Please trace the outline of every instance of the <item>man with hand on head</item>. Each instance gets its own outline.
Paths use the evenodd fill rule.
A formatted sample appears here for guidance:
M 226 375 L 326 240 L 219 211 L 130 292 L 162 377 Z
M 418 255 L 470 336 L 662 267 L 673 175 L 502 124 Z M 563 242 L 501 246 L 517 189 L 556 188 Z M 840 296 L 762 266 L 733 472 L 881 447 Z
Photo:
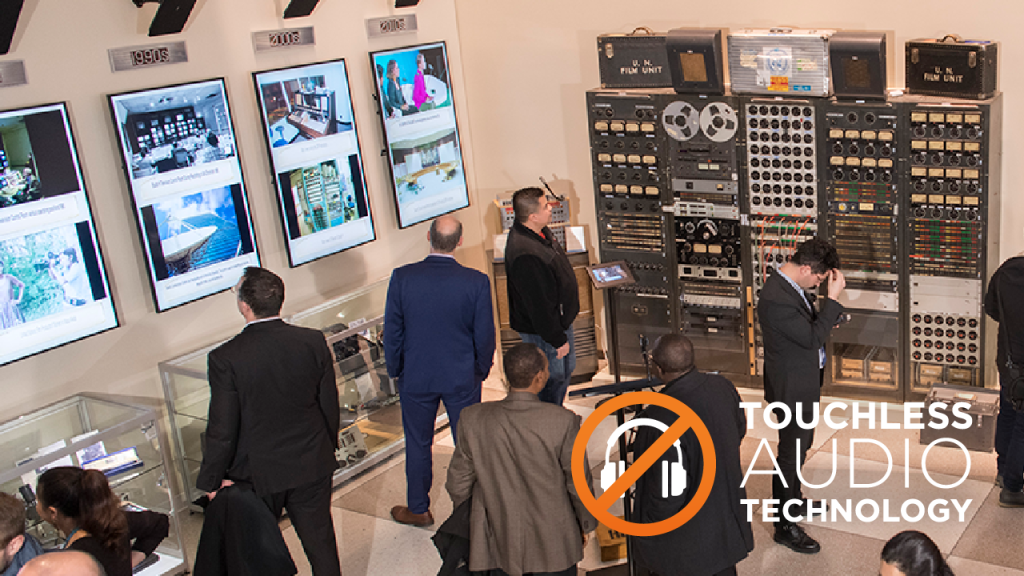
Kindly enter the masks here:
M 775 528 L 774 540 L 797 552 L 810 554 L 820 552 L 820 545 L 790 518 L 807 517 L 807 502 L 803 500 L 797 470 L 803 465 L 807 451 L 813 440 L 814 430 L 803 430 L 796 421 L 809 422 L 818 402 L 826 363 L 825 344 L 832 330 L 840 321 L 845 309 L 837 300 L 845 287 L 845 277 L 838 269 L 840 262 L 835 248 L 825 240 L 815 237 L 800 245 L 789 261 L 768 277 L 760 294 L 757 308 L 764 348 L 764 385 L 766 402 L 783 402 L 789 409 L 791 417 L 788 425 L 779 430 L 778 463 L 783 477 L 773 476 L 773 498 L 779 501 L 781 517 Z M 828 280 L 827 296 L 816 308 L 814 292 L 824 280 Z M 785 420 L 780 409 L 775 415 L 779 422 Z M 798 501 L 785 508 L 790 499 Z
M 460 439 L 449 468 L 446 488 L 456 509 L 471 496 L 469 571 L 490 571 L 487 576 L 577 576 L 576 564 L 582 559 L 585 535 L 596 528 L 596 521 L 580 500 L 573 481 L 571 467 L 573 447 L 582 418 L 567 409 L 539 401 L 538 394 L 549 381 L 546 356 L 533 344 L 521 343 L 506 351 L 503 364 L 509 391 L 505 399 L 471 406 L 462 411 Z M 583 461 L 588 483 L 590 479 L 589 466 Z
M 399 523 L 421 526 L 431 525 L 434 521 L 429 509 L 429 493 L 432 483 L 432 446 L 439 403 L 444 402 L 454 441 L 458 441 L 458 423 L 461 409 L 481 401 L 481 384 L 492 368 L 495 345 L 495 336 L 489 279 L 484 273 L 460 265 L 452 254 L 462 242 L 462 224 L 453 216 L 440 216 L 431 225 L 427 236 L 432 250 L 425 260 L 394 269 L 389 286 L 385 311 L 384 346 L 388 374 L 398 382 L 406 444 L 407 506 L 394 506 L 391 511 L 392 518 Z
M 575 273 L 562 246 L 558 243 L 548 225 L 551 219 L 552 207 L 543 190 L 532 187 L 519 190 L 513 194 L 513 206 L 515 221 L 509 232 L 505 250 L 505 265 L 507 273 L 510 327 L 518 332 L 523 341 L 537 345 L 547 357 L 551 377 L 539 396 L 542 401 L 562 405 L 576 363 L 572 325 L 580 310 L 579 289 Z
M 655 376 L 665 383 L 660 393 L 680 401 L 690 408 L 707 428 L 713 442 L 716 470 L 710 494 L 695 516 L 681 526 L 664 534 L 635 539 L 635 548 L 639 561 L 657 576 L 736 576 L 736 566 L 754 547 L 753 535 L 741 500 L 746 498 L 739 455 L 740 444 L 746 432 L 745 414 L 739 406 L 740 397 L 732 383 L 722 376 L 702 373 L 695 369 L 692 342 L 680 334 L 666 334 L 656 341 L 652 354 Z M 674 477 L 679 468 L 672 470 L 679 457 L 672 447 L 642 475 L 636 486 L 635 517 L 633 521 L 646 524 L 668 520 L 690 504 L 704 473 L 704 452 L 692 426 L 679 439 L 682 456 L 683 478 Z M 662 431 L 654 426 L 637 426 L 633 449 L 633 463 L 661 437 Z M 677 413 L 657 405 L 650 405 L 636 418 L 649 418 L 670 427 L 678 419 Z
M 279 317 L 285 294 L 284 282 L 277 275 L 263 268 L 247 267 L 234 289 L 237 308 L 248 324 L 242 332 L 209 354 L 208 368 L 211 391 L 205 450 L 196 485 L 213 499 L 219 489 L 232 485 L 255 491 L 278 520 L 286 509 L 306 554 L 314 576 L 340 576 L 341 570 L 331 512 L 332 476 L 338 465 L 334 454 L 338 447 L 340 409 L 333 358 L 321 331 L 289 325 Z

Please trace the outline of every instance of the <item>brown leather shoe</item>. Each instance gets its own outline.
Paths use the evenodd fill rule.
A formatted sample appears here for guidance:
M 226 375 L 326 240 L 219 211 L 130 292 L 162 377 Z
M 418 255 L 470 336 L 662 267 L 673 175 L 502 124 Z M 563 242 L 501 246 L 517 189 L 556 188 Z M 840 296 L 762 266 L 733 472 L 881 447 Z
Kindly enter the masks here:
M 390 512 L 393 519 L 398 523 L 421 527 L 429 526 L 434 524 L 434 518 L 429 510 L 422 514 L 418 514 L 412 513 L 408 507 L 399 505 L 392 508 Z

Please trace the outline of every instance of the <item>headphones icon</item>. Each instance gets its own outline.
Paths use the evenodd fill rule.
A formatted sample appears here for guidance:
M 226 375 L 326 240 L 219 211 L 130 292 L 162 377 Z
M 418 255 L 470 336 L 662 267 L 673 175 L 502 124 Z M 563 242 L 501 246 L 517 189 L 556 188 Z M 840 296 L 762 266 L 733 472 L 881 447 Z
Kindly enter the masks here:
M 649 418 L 634 418 L 615 429 L 608 440 L 604 468 L 602 469 L 600 487 L 604 490 L 608 490 L 620 475 L 625 473 L 626 461 L 620 460 L 616 463 L 610 462 L 610 455 L 612 448 L 619 437 L 630 429 L 642 426 L 651 426 L 667 433 L 668 426 L 662 422 Z M 686 487 L 687 481 L 686 472 L 684 468 L 680 442 L 678 438 L 673 444 L 677 452 L 678 462 L 662 461 L 662 499 L 682 495 Z

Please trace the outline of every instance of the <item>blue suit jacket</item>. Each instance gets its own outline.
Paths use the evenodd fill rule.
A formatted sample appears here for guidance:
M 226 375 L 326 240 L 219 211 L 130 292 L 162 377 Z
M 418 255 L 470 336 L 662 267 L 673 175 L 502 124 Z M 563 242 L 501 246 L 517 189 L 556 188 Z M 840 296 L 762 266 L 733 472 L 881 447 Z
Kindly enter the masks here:
M 388 375 L 399 380 L 402 393 L 448 393 L 479 385 L 489 372 L 493 362 L 495 339 L 489 280 L 483 273 L 463 266 L 450 257 L 431 255 L 422 261 L 394 269 L 389 285 L 384 319 L 384 346 Z

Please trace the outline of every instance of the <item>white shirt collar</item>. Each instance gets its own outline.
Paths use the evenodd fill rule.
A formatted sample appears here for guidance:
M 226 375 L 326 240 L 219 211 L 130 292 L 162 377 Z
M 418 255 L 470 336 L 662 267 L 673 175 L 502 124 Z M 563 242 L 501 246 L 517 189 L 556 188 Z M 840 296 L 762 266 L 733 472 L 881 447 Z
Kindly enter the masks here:
M 280 315 L 266 318 L 257 319 L 247 323 L 246 326 L 247 326 L 259 323 L 277 320 L 281 320 L 282 319 Z

